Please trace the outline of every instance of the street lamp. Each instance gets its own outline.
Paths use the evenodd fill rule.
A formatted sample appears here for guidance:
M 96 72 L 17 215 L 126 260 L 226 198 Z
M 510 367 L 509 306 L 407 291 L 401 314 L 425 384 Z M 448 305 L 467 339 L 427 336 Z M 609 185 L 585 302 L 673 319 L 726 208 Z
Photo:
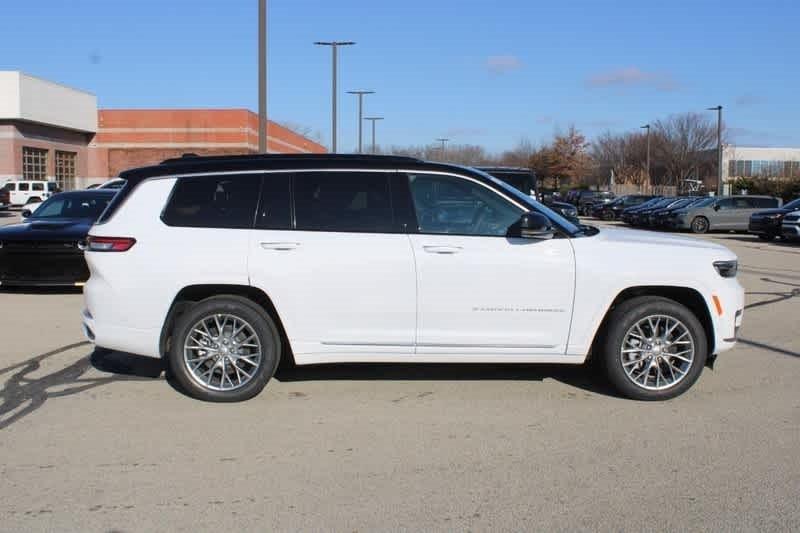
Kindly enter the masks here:
M 332 134 L 331 149 L 332 153 L 337 153 L 337 54 L 338 46 L 347 46 L 356 44 L 355 42 L 349 41 L 318 41 L 313 44 L 323 46 L 330 46 L 332 50 Z
M 650 131 L 651 127 L 649 123 L 639 128 L 647 130 L 646 137 L 646 163 L 647 173 L 648 185 L 651 185 L 651 168 L 650 163 L 651 159 L 650 140 Z
M 372 136 L 371 138 L 372 142 L 372 151 L 371 149 L 372 154 L 376 154 L 376 140 L 375 127 L 376 121 L 384 120 L 384 117 L 364 117 L 363 120 L 371 121 L 372 125 L 372 132 L 371 130 Z
M 258 79 L 258 109 L 259 113 L 258 118 L 258 144 L 260 153 L 267 153 L 267 126 L 268 122 L 267 113 L 267 0 L 259 0 L 258 25 Z
M 374 94 L 374 91 L 364 90 L 355 90 L 353 91 L 348 91 L 348 94 L 353 94 L 358 96 L 358 153 L 361 154 L 362 152 L 362 126 L 363 120 L 362 116 L 363 104 L 363 96 L 366 94 Z
M 442 161 L 445 161 L 445 144 L 451 139 L 445 138 L 437 138 L 436 140 L 441 143 L 441 155 Z
M 721 134 L 722 122 L 722 105 L 706 109 L 712 111 L 717 111 L 717 130 L 718 172 L 717 195 L 720 196 L 723 194 L 723 177 L 722 179 L 723 171 L 722 167 L 723 161 L 723 151 Z

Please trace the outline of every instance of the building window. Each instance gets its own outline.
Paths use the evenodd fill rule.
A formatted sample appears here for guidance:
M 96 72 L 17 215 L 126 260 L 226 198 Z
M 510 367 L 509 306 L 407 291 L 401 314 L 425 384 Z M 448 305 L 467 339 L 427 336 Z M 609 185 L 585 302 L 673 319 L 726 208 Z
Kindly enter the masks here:
M 23 147 L 23 180 L 46 180 L 47 176 L 47 160 L 48 150 L 44 149 L 29 147 Z
M 55 151 L 55 171 L 56 181 L 61 190 L 71 190 L 75 188 L 76 166 L 76 152 Z

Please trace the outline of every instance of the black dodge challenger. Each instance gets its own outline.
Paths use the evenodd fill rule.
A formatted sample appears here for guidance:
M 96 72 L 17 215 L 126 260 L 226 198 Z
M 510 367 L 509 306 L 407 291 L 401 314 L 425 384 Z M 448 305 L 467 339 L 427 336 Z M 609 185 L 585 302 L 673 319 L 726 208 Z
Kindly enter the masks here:
M 61 193 L 53 196 L 40 205 L 33 213 L 20 223 L 0 227 L 0 286 L 38 286 L 79 285 L 88 280 L 89 272 L 82 251 L 77 244 L 87 236 L 91 227 L 117 192 L 109 189 L 96 189 Z

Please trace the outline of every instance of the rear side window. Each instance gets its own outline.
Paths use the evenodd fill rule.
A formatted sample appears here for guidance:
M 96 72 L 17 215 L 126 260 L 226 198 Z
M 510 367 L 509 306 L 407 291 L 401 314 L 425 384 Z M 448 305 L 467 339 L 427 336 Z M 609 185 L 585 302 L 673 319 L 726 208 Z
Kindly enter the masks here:
M 44 191 L 44 183 L 35 183 L 31 184 L 32 188 L 33 191 Z
M 391 232 L 395 228 L 391 203 L 389 173 L 377 172 L 311 172 L 295 174 L 293 191 L 295 210 L 296 230 L 316 230 L 346 232 Z
M 261 181 L 261 176 L 257 174 L 209 176 L 179 178 L 161 219 L 169 226 L 212 228 L 251 228 L 255 217 Z
M 18 186 L 18 191 L 29 191 L 30 185 L 31 184 L 25 183 L 19 183 Z

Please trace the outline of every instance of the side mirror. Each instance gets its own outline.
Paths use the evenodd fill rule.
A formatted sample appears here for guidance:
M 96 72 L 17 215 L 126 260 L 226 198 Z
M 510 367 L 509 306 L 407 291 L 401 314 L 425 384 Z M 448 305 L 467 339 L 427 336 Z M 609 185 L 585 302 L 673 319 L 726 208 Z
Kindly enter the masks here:
M 21 211 L 21 216 L 22 218 L 26 218 L 30 217 L 32 213 L 30 210 L 31 209 L 25 209 Z
M 555 235 L 555 231 L 550 220 L 543 215 L 537 212 L 528 212 L 522 214 L 519 220 L 510 227 L 507 236 L 514 237 L 543 240 L 551 239 Z
M 719 211 L 720 210 L 720 206 L 719 204 L 715 204 L 713 207 L 714 212 L 715 211 Z

